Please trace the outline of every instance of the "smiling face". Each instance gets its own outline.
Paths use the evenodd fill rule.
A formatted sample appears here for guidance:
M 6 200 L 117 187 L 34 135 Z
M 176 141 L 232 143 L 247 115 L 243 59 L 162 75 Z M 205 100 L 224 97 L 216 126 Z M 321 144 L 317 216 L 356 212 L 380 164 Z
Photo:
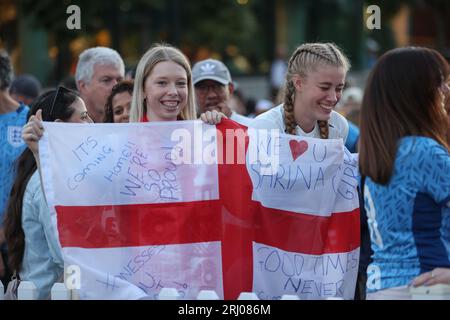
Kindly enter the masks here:
M 178 64 L 172 61 L 163 61 L 156 64 L 145 80 L 144 85 L 144 95 L 146 99 L 147 117 L 150 121 L 175 121 L 183 109 L 187 106 L 188 86 L 187 74 L 184 68 Z
M 197 101 L 197 104 L 201 113 L 208 111 L 217 110 L 215 111 L 227 113 L 220 107 L 226 105 L 229 101 L 233 92 L 233 88 L 232 84 L 225 85 L 218 82 L 214 80 L 207 79 L 199 82 L 195 85 L 195 89 Z
M 132 96 L 131 95 L 127 90 L 123 92 L 118 93 L 113 97 L 112 102 L 112 107 L 113 119 L 114 123 L 127 123 L 129 122 L 129 118 L 131 103 Z
M 306 77 L 302 77 L 298 76 L 293 79 L 296 91 L 295 100 L 294 113 L 296 121 L 305 132 L 310 132 L 318 120 L 327 121 L 330 119 L 331 113 L 334 108 L 340 99 L 344 85 L 346 72 L 345 68 L 327 65 L 317 67 L 316 71 L 309 72 Z

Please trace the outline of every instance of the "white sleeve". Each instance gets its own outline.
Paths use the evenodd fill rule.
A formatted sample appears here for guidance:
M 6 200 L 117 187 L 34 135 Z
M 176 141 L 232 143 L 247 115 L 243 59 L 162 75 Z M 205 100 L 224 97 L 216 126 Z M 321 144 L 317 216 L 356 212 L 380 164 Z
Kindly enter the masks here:
M 280 129 L 276 122 L 268 119 L 260 118 L 254 118 L 252 124 L 252 128 L 259 129 Z

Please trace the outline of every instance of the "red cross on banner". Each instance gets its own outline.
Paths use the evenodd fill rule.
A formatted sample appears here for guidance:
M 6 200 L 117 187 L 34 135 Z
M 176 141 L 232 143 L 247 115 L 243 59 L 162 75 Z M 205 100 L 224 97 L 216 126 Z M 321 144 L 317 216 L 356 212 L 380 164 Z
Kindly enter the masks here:
M 174 164 L 176 160 L 165 151 L 177 149 L 180 156 L 179 144 L 167 142 L 174 137 L 168 133 L 181 126 L 168 123 L 163 126 L 142 125 L 137 131 L 135 126 L 95 126 L 83 127 L 84 136 L 66 134 L 66 150 L 56 149 L 59 126 L 45 125 L 49 136 L 41 144 L 45 187 L 50 203 L 55 205 L 58 234 L 66 264 L 78 264 L 81 269 L 81 298 L 122 299 L 153 297 L 163 287 L 176 287 L 185 298 L 195 298 L 200 289 L 214 290 L 225 299 L 236 299 L 241 292 L 255 291 L 261 299 L 277 299 L 283 294 L 296 294 L 305 299 L 333 296 L 349 298 L 354 290 L 359 254 L 359 212 L 355 190 L 356 180 L 347 169 L 356 167 L 338 142 L 304 139 L 295 144 L 290 136 L 281 136 L 277 141 L 282 146 L 277 168 L 269 173 L 261 173 L 261 161 L 250 164 L 249 153 L 275 142 L 266 139 L 262 145 L 256 136 L 234 122 L 226 120 L 214 130 L 214 162 L 208 165 L 201 175 L 197 169 L 191 174 L 188 167 Z M 55 163 L 74 163 L 76 168 L 63 175 Z M 187 122 L 184 128 L 195 137 L 194 126 L 199 122 Z M 65 188 L 78 195 L 82 200 L 73 200 L 73 195 L 61 195 Z M 201 186 L 210 185 L 199 196 L 195 191 Z M 239 161 L 239 154 L 244 149 L 245 161 Z M 236 135 L 226 138 L 237 131 L 245 132 L 244 136 Z M 156 202 L 153 193 L 157 188 L 159 197 Z M 195 157 L 196 147 L 192 147 L 191 157 Z M 326 152 L 331 164 L 324 162 Z M 202 136 L 208 127 L 202 124 Z M 152 153 L 157 160 L 150 161 Z

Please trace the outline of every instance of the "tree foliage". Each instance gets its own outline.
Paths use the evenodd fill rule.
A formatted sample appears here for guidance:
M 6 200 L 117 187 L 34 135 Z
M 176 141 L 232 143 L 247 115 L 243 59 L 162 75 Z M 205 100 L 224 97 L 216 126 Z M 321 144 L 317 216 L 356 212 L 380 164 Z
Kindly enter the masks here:
M 183 31 L 183 39 L 188 42 L 196 44 L 207 44 L 212 47 L 219 50 L 223 50 L 226 45 L 232 44 L 240 46 L 246 46 L 252 39 L 255 35 L 257 27 L 257 23 L 254 15 L 249 5 L 239 5 L 234 1 L 225 0 L 205 1 L 193 0 L 195 1 L 183 1 L 183 9 L 182 22 L 189 26 L 189 29 Z

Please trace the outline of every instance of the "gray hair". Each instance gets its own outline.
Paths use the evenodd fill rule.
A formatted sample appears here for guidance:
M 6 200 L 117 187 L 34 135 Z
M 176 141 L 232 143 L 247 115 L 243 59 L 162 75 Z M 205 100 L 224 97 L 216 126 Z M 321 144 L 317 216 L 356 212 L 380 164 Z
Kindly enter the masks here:
M 113 65 L 119 69 L 122 75 L 124 75 L 125 69 L 124 63 L 121 57 L 117 51 L 113 49 L 105 47 L 95 47 L 84 50 L 80 55 L 76 70 L 75 78 L 77 82 L 81 80 L 87 83 L 89 83 L 92 79 L 95 64 L 106 65 Z
M 6 51 L 0 50 L 0 91 L 6 90 L 10 85 L 13 79 L 13 69 L 10 58 L 9 57 Z

